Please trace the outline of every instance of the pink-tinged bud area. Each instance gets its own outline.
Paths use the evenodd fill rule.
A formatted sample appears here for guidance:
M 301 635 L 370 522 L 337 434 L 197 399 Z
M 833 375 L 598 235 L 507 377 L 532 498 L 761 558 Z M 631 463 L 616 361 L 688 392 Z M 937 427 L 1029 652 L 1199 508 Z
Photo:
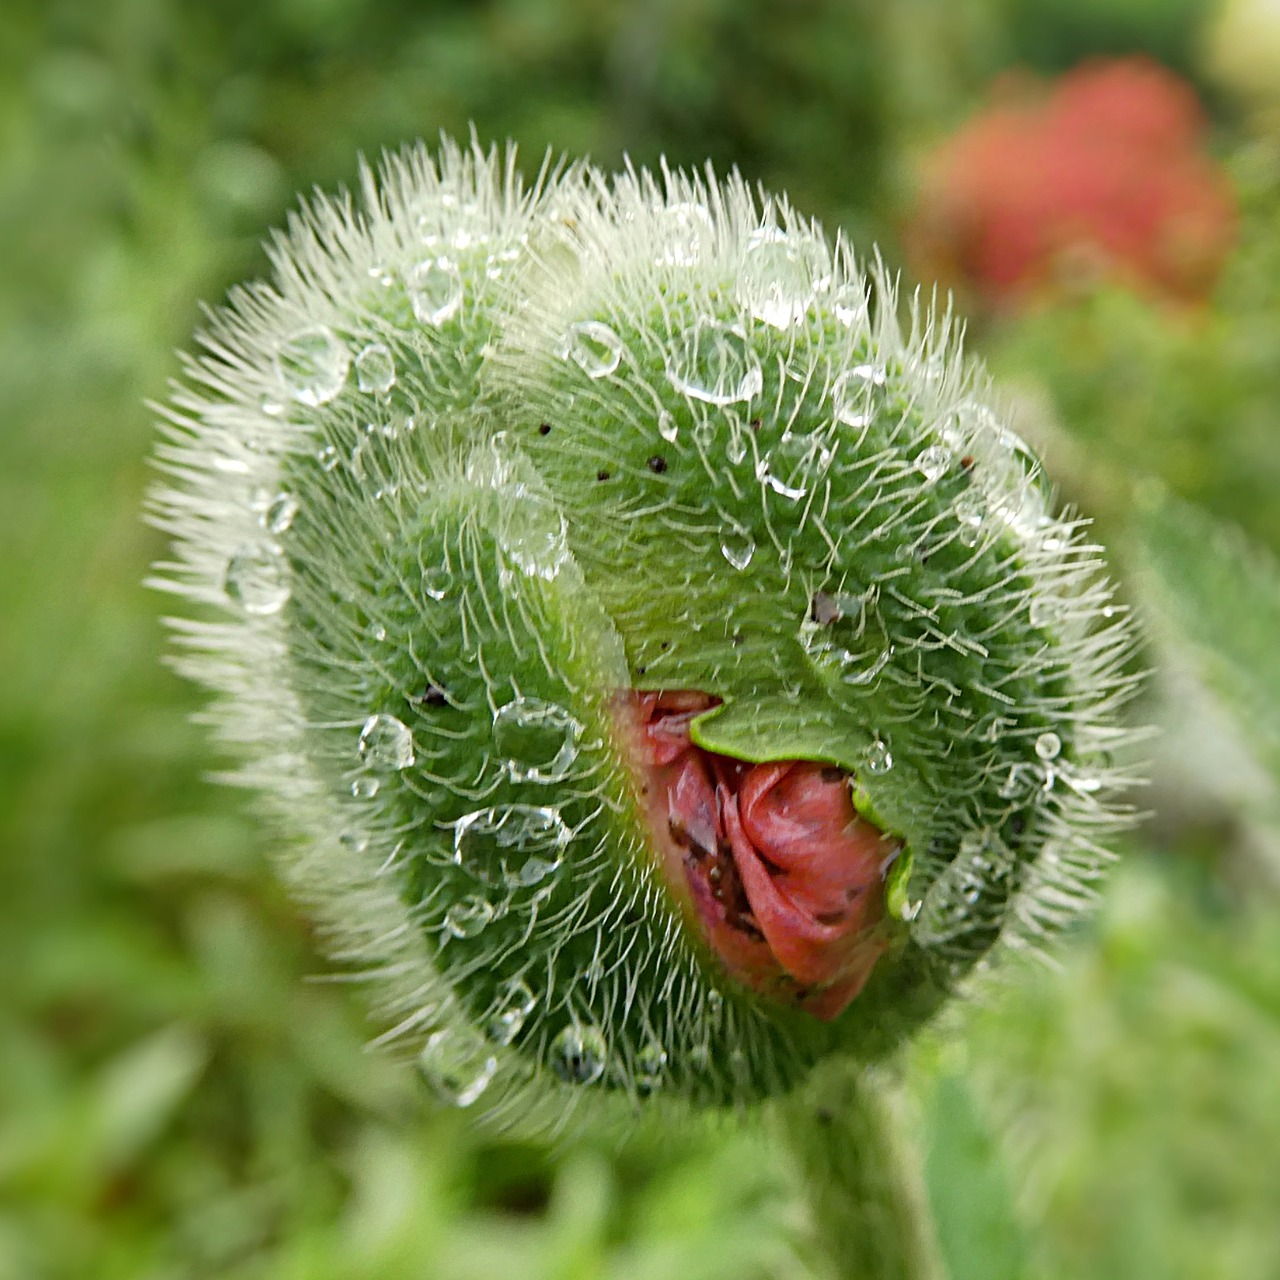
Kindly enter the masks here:
M 756 764 L 706 751 L 690 741 L 690 723 L 719 700 L 697 691 L 631 693 L 620 701 L 619 716 L 631 745 L 647 815 L 669 879 L 695 919 L 706 942 L 732 977 L 759 993 L 801 1008 L 821 1020 L 833 1020 L 860 993 L 887 944 L 883 934 L 885 874 L 901 846 L 856 813 L 847 776 L 839 769 L 809 761 L 787 760 Z

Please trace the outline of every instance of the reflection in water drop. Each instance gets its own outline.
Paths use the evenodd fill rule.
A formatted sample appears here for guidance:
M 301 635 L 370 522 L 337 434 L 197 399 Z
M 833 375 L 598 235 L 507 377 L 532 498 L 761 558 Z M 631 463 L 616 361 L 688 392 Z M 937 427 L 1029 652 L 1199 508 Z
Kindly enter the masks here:
M 287 562 L 277 547 L 244 547 L 229 559 L 225 573 L 224 588 L 229 598 L 239 604 L 246 614 L 264 616 L 278 613 L 288 601 L 291 592 Z
M 398 771 L 410 767 L 415 761 L 414 746 L 411 732 L 405 724 L 395 717 L 387 714 L 375 714 L 368 717 L 362 727 L 358 743 L 358 753 L 363 764 L 369 769 Z
M 360 390 L 377 394 L 386 394 L 395 385 L 396 375 L 393 357 L 388 347 L 382 343 L 373 343 L 363 348 L 355 358 L 355 366 L 358 386 Z
M 739 527 L 730 525 L 722 533 L 720 548 L 725 560 L 736 570 L 743 571 L 750 565 L 756 550 L 756 544 L 747 531 Z
M 422 584 L 424 593 L 431 599 L 437 601 L 443 600 L 447 597 L 453 579 L 449 569 L 444 565 L 425 567 L 422 574 Z
M 860 327 L 868 321 L 869 315 L 868 300 L 865 287 L 859 283 L 847 282 L 836 287 L 831 296 L 831 303 L 837 322 L 846 327 Z
M 292 399 L 308 407 L 316 407 L 332 401 L 344 387 L 350 367 L 350 353 L 345 344 L 326 326 L 319 325 L 297 331 L 280 346 L 275 357 L 276 371 L 281 384 Z
M 865 754 L 866 767 L 869 773 L 881 775 L 891 771 L 893 764 L 893 757 L 887 744 L 877 737 L 868 747 Z
M 559 870 L 572 835 L 556 808 L 514 804 L 489 807 L 472 812 L 454 822 L 454 861 L 483 883 L 515 888 L 535 885 L 547 879 Z
M 874 419 L 877 403 L 877 392 L 887 384 L 887 373 L 884 368 L 870 364 L 861 364 L 841 373 L 834 381 L 831 391 L 834 413 L 838 420 L 852 426 L 861 427 L 867 426 Z
M 419 1067 L 424 1077 L 441 1100 L 449 1105 L 465 1108 L 473 1104 L 487 1089 L 496 1071 L 498 1061 L 492 1056 L 477 1057 L 475 1048 L 450 1031 L 441 1030 L 430 1034 L 420 1054 Z
M 694 266 L 708 250 L 713 239 L 713 223 L 709 211 L 701 203 L 683 202 L 666 207 L 659 207 L 653 211 L 660 248 L 653 259 L 657 265 Z
M 406 281 L 411 306 L 418 320 L 434 327 L 442 326 L 455 317 L 461 308 L 464 294 L 463 280 L 457 267 L 448 258 L 430 258 L 418 263 L 410 272 Z
M 486 1020 L 486 1032 L 493 1041 L 503 1046 L 511 1044 L 523 1028 L 529 1015 L 537 1004 L 537 997 L 525 981 L 516 978 L 500 988 L 496 1000 L 496 1007 Z
M 749 400 L 760 393 L 763 383 L 761 368 L 749 346 L 745 334 L 739 329 L 713 321 L 702 320 L 684 332 L 668 359 L 667 378 L 677 390 L 695 400 L 721 406 Z
M 350 788 L 353 796 L 358 799 L 369 799 L 375 797 L 380 787 L 379 779 L 365 775 L 353 780 Z
M 558 783 L 567 776 L 578 754 L 578 739 L 582 726 L 561 707 L 534 698 L 521 696 L 497 710 L 493 730 L 495 749 L 505 759 L 507 771 L 514 782 Z
M 944 476 L 952 464 L 953 456 L 945 446 L 933 445 L 924 449 L 915 459 L 915 466 L 927 483 L 935 483 Z
M 445 913 L 444 924 L 445 931 L 454 938 L 469 939 L 478 936 L 493 919 L 496 913 L 492 904 L 481 895 L 469 895 L 451 904 Z
M 282 492 L 275 496 L 266 507 L 260 518 L 260 522 L 269 533 L 279 535 L 287 532 L 292 525 L 300 507 L 300 503 L 294 495 Z
M 599 1028 L 573 1023 L 563 1028 L 551 1043 L 549 1051 L 550 1066 L 560 1080 L 568 1084 L 585 1085 L 598 1081 L 604 1074 L 608 1049 Z
M 591 378 L 598 379 L 613 373 L 618 367 L 621 359 L 623 344 L 616 332 L 606 324 L 589 320 L 572 324 L 561 342 L 559 352 L 562 358 L 572 360 Z
M 803 319 L 818 291 L 829 283 L 829 268 L 824 247 L 812 237 L 786 233 L 775 227 L 764 227 L 751 234 L 744 250 L 736 287 L 739 301 L 757 318 L 776 328 L 785 328 Z

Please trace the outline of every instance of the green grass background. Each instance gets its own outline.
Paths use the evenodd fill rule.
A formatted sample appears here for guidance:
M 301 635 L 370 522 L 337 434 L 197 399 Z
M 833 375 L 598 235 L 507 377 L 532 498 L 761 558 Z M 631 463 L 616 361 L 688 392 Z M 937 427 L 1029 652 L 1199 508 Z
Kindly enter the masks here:
M 1135 480 L 1151 476 L 1245 529 L 1265 557 L 1280 545 L 1280 167 L 1276 146 L 1203 79 L 1203 2 L 811 0 L 504 0 L 497 2 L 7 0 L 0 31 L 0 1280 L 407 1277 L 806 1277 L 827 1274 L 779 1147 L 753 1125 L 541 1146 L 485 1132 L 433 1104 L 409 1068 L 372 1051 L 359 991 L 335 981 L 269 870 L 272 837 L 205 777 L 221 765 L 191 715 L 199 700 L 161 665 L 163 601 L 139 585 L 163 544 L 140 520 L 154 428 L 144 400 L 162 398 L 205 300 L 265 266 L 260 240 L 304 188 L 352 180 L 356 156 L 444 130 L 519 141 L 531 169 L 548 146 L 598 159 L 733 164 L 895 259 L 916 153 L 973 109 L 992 73 L 1018 63 L 1053 71 L 1091 53 L 1150 50 L 1199 80 L 1215 111 L 1215 143 L 1244 202 L 1240 245 L 1212 305 L 1190 317 L 1111 291 L 973 332 L 1072 497 L 1097 510 L 1144 604 L 1142 560 L 1129 519 Z M 1280 1275 L 1280 927 L 1274 785 L 1248 749 L 1257 741 L 1204 693 L 1193 651 L 1176 627 L 1157 629 L 1148 658 L 1162 669 L 1143 712 L 1160 727 L 1150 818 L 1129 842 L 1096 918 L 1069 940 L 1055 967 L 1018 959 L 911 1052 L 905 1096 L 952 1280 L 1266 1280 Z M 1229 631 L 1251 604 L 1247 590 L 1212 612 Z

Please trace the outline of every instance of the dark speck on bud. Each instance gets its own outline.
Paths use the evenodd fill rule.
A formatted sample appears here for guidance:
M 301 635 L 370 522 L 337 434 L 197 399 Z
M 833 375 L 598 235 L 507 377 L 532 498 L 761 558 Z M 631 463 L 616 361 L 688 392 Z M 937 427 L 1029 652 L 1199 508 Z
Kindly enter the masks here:
M 649 470 L 656 474 L 661 474 L 667 471 L 667 460 L 661 455 L 656 454 L 649 457 L 647 464 Z

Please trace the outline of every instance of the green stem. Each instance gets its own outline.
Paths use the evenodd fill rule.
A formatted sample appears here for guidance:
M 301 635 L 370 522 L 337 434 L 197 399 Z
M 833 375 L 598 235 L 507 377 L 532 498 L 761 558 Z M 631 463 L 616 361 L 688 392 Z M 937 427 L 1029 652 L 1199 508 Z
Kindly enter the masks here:
M 889 1095 L 890 1087 L 884 1075 L 848 1060 L 839 1060 L 820 1071 L 811 1084 L 783 1106 L 780 1117 L 806 1189 L 814 1228 L 831 1264 L 831 1274 L 843 1280 L 941 1280 L 945 1273 L 937 1253 L 921 1173 Z

